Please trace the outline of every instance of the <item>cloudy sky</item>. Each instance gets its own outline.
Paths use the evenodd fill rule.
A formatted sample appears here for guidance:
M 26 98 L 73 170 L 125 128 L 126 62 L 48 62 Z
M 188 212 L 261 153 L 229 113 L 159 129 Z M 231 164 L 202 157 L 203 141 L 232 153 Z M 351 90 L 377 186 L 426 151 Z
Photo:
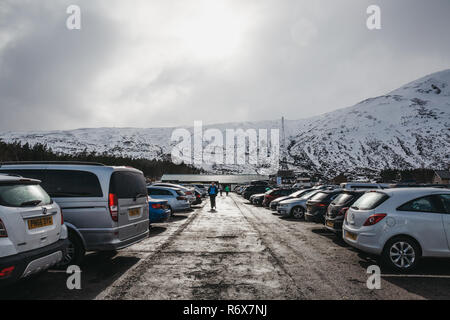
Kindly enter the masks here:
M 289 119 L 300 119 L 352 105 L 366 98 L 383 94 L 419 77 L 450 67 L 450 0 L 370 0 L 131 0 L 0 0 L 0 131 L 66 129 L 109 126 L 131 127 L 188 126 L 195 120 L 213 123 L 275 119 L 283 115 Z M 366 26 L 367 7 L 372 4 L 380 5 L 382 30 L 369 31 Z M 72 4 L 80 5 L 82 30 L 66 29 L 67 7 Z

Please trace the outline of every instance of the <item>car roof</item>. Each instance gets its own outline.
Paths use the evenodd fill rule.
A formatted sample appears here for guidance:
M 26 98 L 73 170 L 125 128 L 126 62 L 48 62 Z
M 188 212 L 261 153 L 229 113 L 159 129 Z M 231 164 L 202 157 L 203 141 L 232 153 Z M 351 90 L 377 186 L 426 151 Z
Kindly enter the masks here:
M 126 166 L 111 166 L 101 165 L 93 163 L 91 164 L 87 163 L 59 162 L 51 163 L 53 162 L 44 162 L 40 163 L 32 162 L 25 162 L 21 163 L 0 163 L 0 169 L 29 169 L 27 170 L 36 169 L 34 170 L 41 169 L 70 170 L 89 171 L 93 172 L 108 171 L 130 171 L 143 172 L 135 168 Z
M 167 190 L 174 190 L 183 191 L 180 188 L 165 186 L 152 185 L 148 185 L 147 188 L 155 188 Z
M 425 187 L 426 188 L 421 187 L 417 188 L 412 187 L 408 188 L 394 188 L 378 190 L 370 190 L 373 192 L 382 192 L 389 195 L 393 196 L 398 195 L 414 195 L 419 196 L 429 194 L 449 193 L 450 195 L 450 189 L 439 188 Z

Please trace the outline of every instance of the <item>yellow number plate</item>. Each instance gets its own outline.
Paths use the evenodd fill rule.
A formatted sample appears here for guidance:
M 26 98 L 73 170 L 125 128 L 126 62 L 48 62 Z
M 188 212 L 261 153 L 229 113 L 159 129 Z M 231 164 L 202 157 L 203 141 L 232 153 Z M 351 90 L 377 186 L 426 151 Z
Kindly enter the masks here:
M 129 211 L 128 212 L 130 217 L 135 216 L 141 215 L 140 214 L 140 210 L 139 208 L 135 208 L 133 209 L 129 209 Z
M 53 225 L 53 218 L 52 216 L 48 216 L 46 217 L 39 218 L 33 219 L 31 219 L 27 221 L 29 230 L 40 228 L 47 226 Z
M 357 238 L 357 234 L 352 233 L 350 232 L 346 232 L 346 237 L 351 240 L 356 240 Z
M 326 225 L 329 227 L 333 228 L 334 226 L 334 222 L 329 220 L 327 220 Z

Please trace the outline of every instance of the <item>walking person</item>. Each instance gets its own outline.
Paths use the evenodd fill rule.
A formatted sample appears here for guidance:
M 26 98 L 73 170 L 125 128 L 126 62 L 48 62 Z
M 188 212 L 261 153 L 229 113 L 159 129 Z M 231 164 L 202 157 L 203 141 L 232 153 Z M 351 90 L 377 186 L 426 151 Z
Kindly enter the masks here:
M 230 187 L 227 185 L 225 188 L 226 196 L 228 196 L 228 194 L 230 191 Z
M 223 188 L 221 184 L 219 188 L 220 192 L 220 195 L 222 198 Z
M 218 195 L 219 191 L 218 187 L 216 186 L 214 182 L 212 182 L 208 189 L 208 193 L 210 198 L 211 211 L 212 209 L 216 209 L 216 196 Z

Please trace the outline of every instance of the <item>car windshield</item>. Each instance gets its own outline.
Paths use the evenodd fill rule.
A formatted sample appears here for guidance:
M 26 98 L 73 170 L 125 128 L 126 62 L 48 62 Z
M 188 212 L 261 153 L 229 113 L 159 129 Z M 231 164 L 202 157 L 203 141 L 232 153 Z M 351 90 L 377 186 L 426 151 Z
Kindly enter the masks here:
M 370 210 L 374 209 L 388 198 L 388 197 L 385 193 L 379 192 L 369 192 L 367 193 L 366 193 L 353 204 L 351 208 L 358 210 Z
M 13 185 L 0 185 L 0 205 L 10 207 L 23 207 L 30 206 L 47 205 L 53 203 L 50 197 L 39 184 L 15 184 Z

